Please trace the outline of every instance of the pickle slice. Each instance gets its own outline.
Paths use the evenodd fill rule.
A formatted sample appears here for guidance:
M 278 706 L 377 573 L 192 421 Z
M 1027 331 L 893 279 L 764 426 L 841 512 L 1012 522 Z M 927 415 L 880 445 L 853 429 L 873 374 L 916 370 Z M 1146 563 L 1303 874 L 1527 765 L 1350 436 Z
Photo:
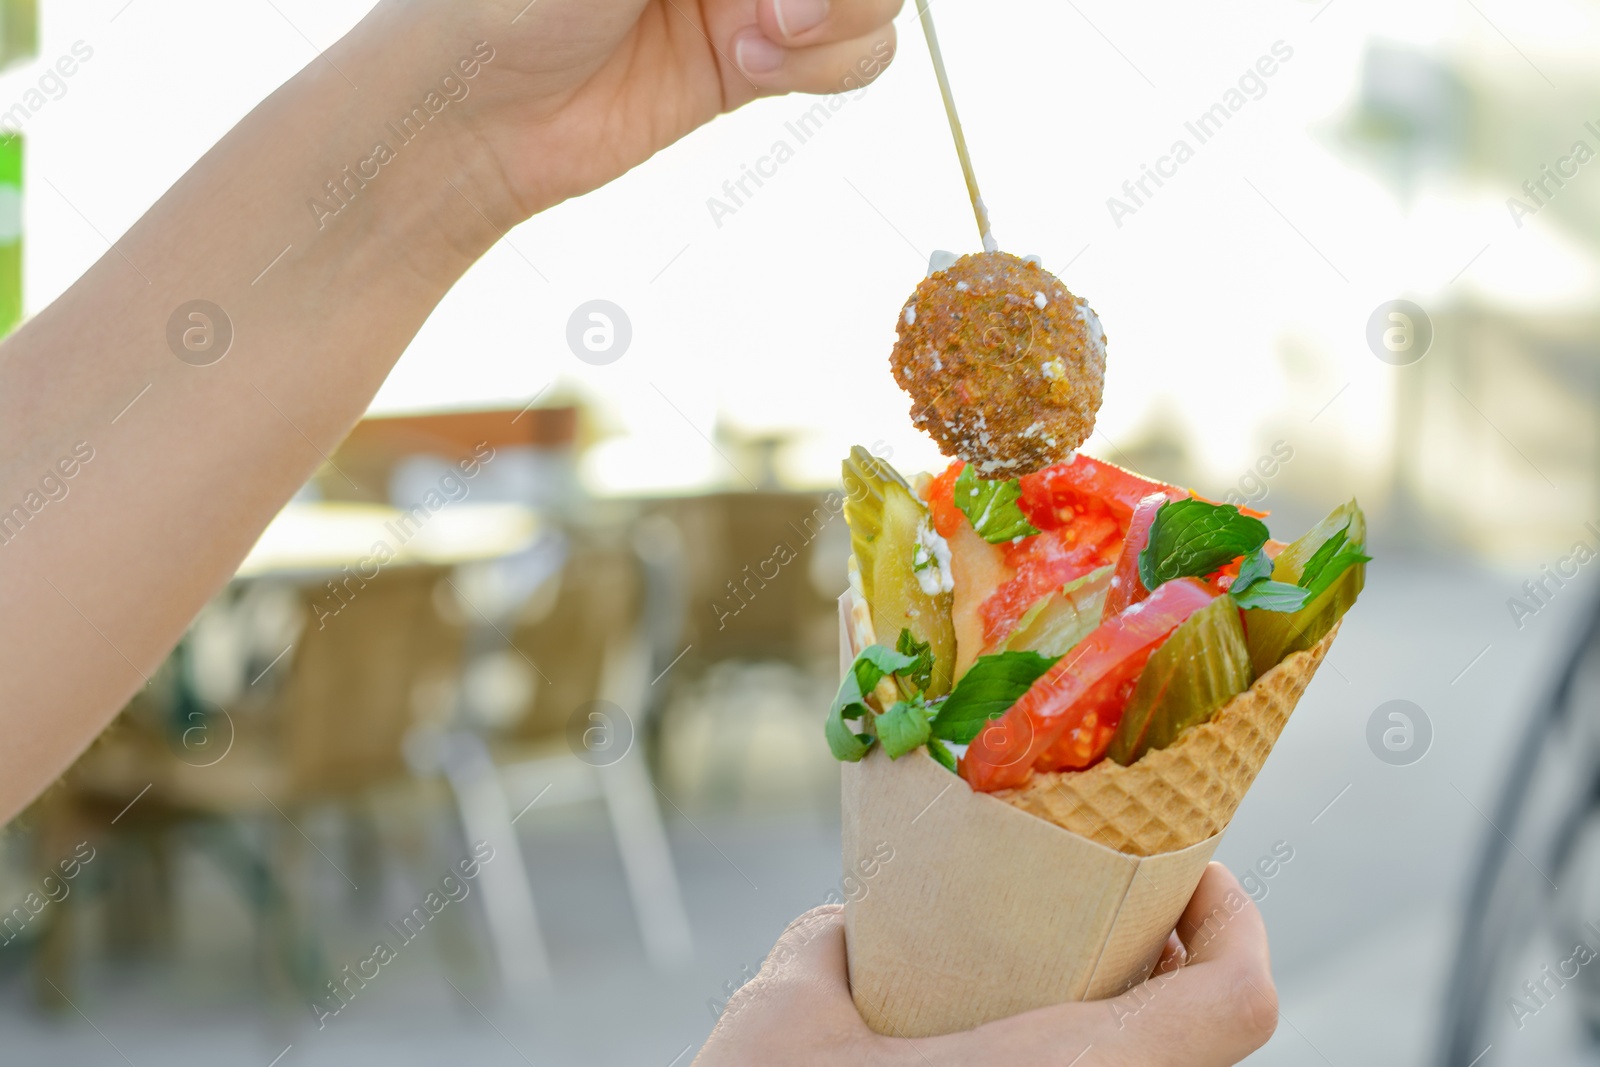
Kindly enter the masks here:
M 1336 508 L 1319 523 L 1285 548 L 1274 561 L 1272 580 L 1298 585 L 1305 565 L 1323 544 L 1342 530 L 1347 530 L 1347 541 L 1357 546 L 1364 546 L 1367 534 L 1364 513 L 1354 499 Z
M 1217 709 L 1251 685 L 1254 677 L 1237 604 L 1224 594 L 1186 619 L 1150 657 L 1128 702 L 1107 753 L 1112 760 L 1126 767 L 1149 751 L 1169 746 L 1183 731 L 1208 721 Z
M 845 493 L 844 515 L 850 530 L 852 551 L 857 561 L 863 590 L 870 605 L 874 592 L 873 583 L 877 541 L 882 533 L 884 498 L 888 486 L 895 484 L 909 493 L 909 488 L 897 471 L 888 462 L 879 459 L 860 446 L 854 446 L 843 464 L 843 482 Z M 892 644 L 895 634 L 886 636 Z
M 1244 612 L 1244 625 L 1253 668 L 1258 677 L 1293 653 L 1314 647 L 1356 601 L 1365 583 L 1365 563 L 1356 563 L 1348 567 L 1331 586 L 1296 612 L 1288 613 L 1253 608 Z M 1306 564 L 1323 544 L 1344 530 L 1348 543 L 1364 547 L 1366 536 L 1365 516 L 1354 499 L 1336 509 L 1316 526 L 1283 550 L 1275 560 L 1272 579 L 1298 585 Z
M 878 641 L 893 648 L 902 629 L 908 630 L 916 641 L 929 643 L 933 658 L 932 676 L 925 697 L 931 700 L 950 691 L 956 641 L 951 616 L 952 594 L 925 592 L 914 568 L 919 529 L 928 519 L 928 511 L 895 470 L 857 445 L 844 464 L 845 516 L 851 531 L 851 541 Z M 909 685 L 901 679 L 903 691 Z
M 1048 656 L 1062 656 L 1099 626 L 1114 566 L 1105 566 L 1068 583 L 1030 608 L 996 651 L 1019 650 L 1033 651 Z

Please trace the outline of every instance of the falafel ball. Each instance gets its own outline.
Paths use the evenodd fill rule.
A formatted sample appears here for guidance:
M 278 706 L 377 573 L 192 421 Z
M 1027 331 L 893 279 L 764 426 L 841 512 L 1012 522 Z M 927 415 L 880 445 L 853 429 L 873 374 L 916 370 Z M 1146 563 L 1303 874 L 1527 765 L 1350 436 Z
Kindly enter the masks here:
M 1012 478 L 1066 460 L 1091 434 L 1102 399 L 1106 358 L 1105 336 L 1094 310 L 1035 262 L 1000 252 L 969 254 L 922 280 L 905 304 L 890 361 L 897 382 L 913 398 L 912 421 L 933 436 L 943 452 L 973 463 L 985 478 Z

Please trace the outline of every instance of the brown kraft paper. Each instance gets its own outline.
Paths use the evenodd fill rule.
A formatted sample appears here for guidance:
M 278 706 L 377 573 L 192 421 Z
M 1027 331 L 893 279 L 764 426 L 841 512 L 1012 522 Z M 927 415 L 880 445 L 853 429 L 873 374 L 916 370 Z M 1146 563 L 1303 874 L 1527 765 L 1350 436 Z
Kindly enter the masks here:
M 1140 858 L 1112 850 L 985 794 L 976 793 L 920 750 L 892 762 L 876 746 L 862 762 L 842 767 L 843 859 L 846 872 L 882 867 L 861 896 L 845 905 L 848 960 L 853 998 L 865 1021 L 878 1033 L 909 1038 L 950 1033 L 1047 1005 L 1117 995 L 1149 976 L 1220 840 L 1219 834 L 1183 850 Z M 847 665 L 854 649 L 847 596 L 841 604 L 841 653 Z

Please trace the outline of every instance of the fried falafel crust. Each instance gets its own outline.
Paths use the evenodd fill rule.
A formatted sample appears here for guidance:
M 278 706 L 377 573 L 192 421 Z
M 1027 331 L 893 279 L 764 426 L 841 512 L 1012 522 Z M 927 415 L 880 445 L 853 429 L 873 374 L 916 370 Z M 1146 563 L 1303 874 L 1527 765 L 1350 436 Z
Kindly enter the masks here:
M 1066 459 L 1092 432 L 1103 393 L 1106 352 L 1104 333 L 1093 310 L 1039 264 L 999 252 L 972 254 L 922 280 L 903 308 L 890 361 L 896 381 L 913 398 L 912 421 L 932 435 L 943 453 L 971 462 L 984 478 L 1005 478 L 1030 473 Z

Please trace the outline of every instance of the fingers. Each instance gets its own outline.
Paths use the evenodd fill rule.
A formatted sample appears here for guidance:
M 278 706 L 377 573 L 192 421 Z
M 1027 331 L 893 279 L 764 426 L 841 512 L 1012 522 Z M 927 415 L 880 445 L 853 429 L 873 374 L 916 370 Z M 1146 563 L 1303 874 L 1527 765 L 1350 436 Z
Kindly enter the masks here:
M 787 47 L 800 47 L 849 40 L 868 35 L 893 21 L 902 6 L 901 0 L 757 0 L 758 27 L 769 40 Z
M 829 94 L 860 88 L 875 79 L 891 63 L 895 48 L 894 20 L 903 0 L 742 0 L 743 19 L 750 19 L 748 3 L 754 4 L 754 23 L 736 24 L 726 52 L 744 85 L 734 88 L 733 96 L 770 95 L 794 92 Z
M 895 53 L 896 35 L 893 24 L 886 24 L 868 34 L 847 40 L 793 48 L 775 44 L 760 31 L 753 29 L 742 31 L 734 39 L 732 57 L 742 76 L 763 96 L 793 92 L 822 94 L 832 94 L 861 88 L 874 80 L 887 68 Z
M 1161 974 L 1119 998 L 1104 1002 L 1112 1027 L 1105 1035 L 1103 1047 L 1123 1049 L 1135 1063 L 1233 1064 L 1264 1044 L 1276 1029 L 1277 1009 L 1264 924 L 1254 904 L 1230 872 L 1218 863 L 1210 864 L 1177 927 L 1188 958 L 1180 969 Z
M 862 1022 L 849 993 L 842 906 L 823 906 L 801 915 L 780 936 L 756 977 L 741 988 L 724 1008 L 712 1036 L 695 1062 L 695 1067 L 720 1067 L 753 1063 L 784 1065 L 817 1062 L 865 1063 L 862 1053 L 883 1043 Z
M 790 1009 L 811 1018 L 820 1026 L 865 1030 L 849 994 L 842 906 L 817 907 L 794 920 L 779 937 L 755 979 L 743 986 L 728 1005 L 724 1016 L 736 1015 L 755 1002 L 781 1001 Z
M 1220 863 L 1210 862 L 1175 931 L 1183 940 L 1191 966 L 1212 959 L 1251 959 L 1265 973 L 1270 972 L 1265 928 L 1258 911 L 1235 877 Z
M 1187 949 L 1175 930 L 1170 935 L 1155 969 L 1155 975 L 1165 974 L 1176 970 L 1184 965 L 1187 961 Z
M 823 905 L 802 914 L 788 926 L 775 944 L 762 968 L 761 975 L 803 984 L 822 994 L 849 995 L 842 905 Z
M 1093 1050 L 1083 1061 L 1084 1067 L 1216 1067 L 1235 1064 L 1267 1041 L 1277 1025 L 1277 1002 L 1270 971 L 1264 927 L 1252 901 L 1225 867 L 1210 864 L 1178 927 L 1188 962 L 1158 974 L 1117 999 L 1045 1008 L 936 1041 L 938 1049 L 951 1063 L 976 1065 L 994 1062 L 1069 1062 L 1082 1051 Z M 1169 969 L 1180 954 L 1170 941 L 1163 960 Z

